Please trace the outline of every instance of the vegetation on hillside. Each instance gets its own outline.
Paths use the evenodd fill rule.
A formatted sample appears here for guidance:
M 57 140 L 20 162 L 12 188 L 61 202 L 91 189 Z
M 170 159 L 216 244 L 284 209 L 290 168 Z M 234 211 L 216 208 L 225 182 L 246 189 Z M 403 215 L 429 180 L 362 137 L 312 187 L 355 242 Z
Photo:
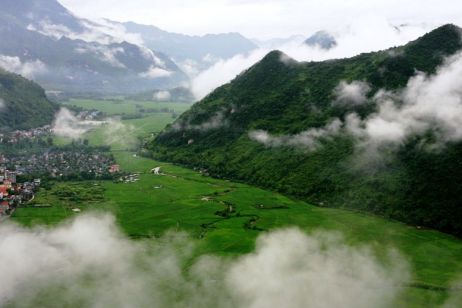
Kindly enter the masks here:
M 48 100 L 43 89 L 39 85 L 20 76 L 0 69 L 0 131 L 20 129 L 24 130 L 46 125 L 51 123 L 58 108 L 57 105 Z
M 421 147 L 431 136 L 412 136 L 396 151 L 387 155 L 380 165 L 368 170 L 352 168 L 355 157 L 355 141 L 350 135 L 340 134 L 320 141 L 323 145 L 311 151 L 293 147 L 267 147 L 249 138 L 249 130 L 265 130 L 275 135 L 293 135 L 312 128 L 322 128 L 335 118 L 342 119 L 353 112 L 363 118 L 377 111 L 378 105 L 372 100 L 364 104 L 345 107 L 333 104 L 335 88 L 342 82 L 363 81 L 370 85 L 370 98 L 380 90 L 395 90 L 403 88 L 418 70 L 432 75 L 448 55 L 453 55 L 462 48 L 460 29 L 452 25 L 446 25 L 404 46 L 380 52 L 362 54 L 352 58 L 317 62 L 299 63 L 289 59 L 278 51 L 271 52 L 263 60 L 240 75 L 230 83 L 219 88 L 193 107 L 157 137 L 150 147 L 155 158 L 207 169 L 212 175 L 242 180 L 301 198 L 321 206 L 342 207 L 371 212 L 417 225 L 434 228 L 457 235 L 462 235 L 462 219 L 461 192 L 462 170 L 460 160 L 462 153 L 462 143 L 448 143 L 442 151 L 427 151 Z

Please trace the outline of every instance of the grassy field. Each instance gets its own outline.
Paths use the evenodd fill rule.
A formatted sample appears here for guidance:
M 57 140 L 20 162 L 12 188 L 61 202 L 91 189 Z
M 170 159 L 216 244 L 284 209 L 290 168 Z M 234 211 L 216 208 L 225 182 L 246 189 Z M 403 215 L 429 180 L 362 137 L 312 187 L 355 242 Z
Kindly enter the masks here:
M 439 232 L 421 229 L 369 215 L 341 210 L 315 207 L 301 201 L 293 200 L 279 194 L 238 183 L 206 177 L 196 171 L 140 157 L 115 145 L 113 153 L 123 170 L 139 174 L 139 181 L 135 183 L 115 183 L 111 181 L 71 183 L 61 183 L 40 192 L 34 202 L 45 207 L 31 207 L 18 209 L 14 215 L 13 220 L 28 226 L 39 224 L 53 225 L 78 214 L 72 211 L 78 209 L 84 211 L 108 211 L 113 213 L 123 231 L 134 239 L 158 237 L 168 230 L 185 230 L 200 242 L 200 253 L 209 253 L 233 256 L 252 251 L 256 237 L 266 231 L 291 226 L 297 226 L 309 233 L 324 230 L 341 233 L 351 246 L 368 245 L 378 257 L 383 256 L 390 249 L 397 249 L 409 262 L 413 274 L 412 285 L 407 287 L 397 306 L 416 307 L 432 307 L 443 303 L 447 296 L 446 288 L 462 276 L 462 241 Z M 160 128 L 172 119 L 165 117 L 130 120 L 140 136 Z M 165 175 L 159 176 L 153 175 L 148 171 L 160 165 Z M 88 137 L 96 144 L 101 140 L 97 129 Z

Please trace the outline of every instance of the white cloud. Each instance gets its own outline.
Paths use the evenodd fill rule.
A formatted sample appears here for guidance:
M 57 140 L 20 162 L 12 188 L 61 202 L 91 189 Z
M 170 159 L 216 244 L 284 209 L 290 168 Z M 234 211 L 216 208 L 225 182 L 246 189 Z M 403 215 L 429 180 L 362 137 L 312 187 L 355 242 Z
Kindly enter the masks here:
M 98 45 L 94 44 L 92 45 L 86 44 L 88 45 L 82 45 L 75 50 L 76 52 L 81 53 L 93 54 L 97 58 L 109 64 L 114 67 L 119 68 L 125 68 L 126 66 L 122 63 L 121 63 L 116 55 L 125 53 L 125 50 L 121 47 L 111 47 L 103 45 Z
M 268 147 L 274 147 L 289 146 L 306 148 L 310 150 L 314 150 L 321 146 L 320 140 L 327 139 L 338 134 L 342 127 L 342 123 L 339 119 L 335 119 L 323 128 L 313 128 L 294 135 L 286 135 L 274 136 L 265 131 L 259 130 L 249 132 L 249 138 L 263 144 Z
M 100 121 L 84 121 L 78 118 L 72 112 L 65 108 L 61 108 L 55 116 L 55 119 L 53 123 L 52 128 L 53 133 L 57 135 L 62 137 L 74 139 L 78 139 L 82 137 L 85 133 L 94 128 L 104 124 L 106 122 Z
M 47 68 L 45 64 L 39 60 L 22 62 L 19 57 L 15 57 L 3 55 L 0 55 L 0 67 L 8 71 L 16 73 L 21 75 L 27 78 L 34 78 L 38 76 L 47 72 Z
M 153 98 L 154 100 L 163 101 L 169 101 L 171 97 L 171 95 L 169 91 L 158 91 L 160 92 L 156 92 L 153 94 Z
M 151 61 L 155 64 L 155 66 L 159 67 L 163 69 L 166 69 L 166 65 L 164 61 L 157 56 L 152 50 L 144 46 L 141 45 L 137 47 L 139 48 L 141 53 L 146 60 Z
M 194 78 L 195 77 L 199 74 L 200 70 L 199 64 L 198 62 L 191 59 L 187 59 L 187 60 L 177 63 L 182 71 L 186 73 L 190 78 Z
M 184 123 L 176 122 L 172 127 L 172 129 L 177 131 L 182 130 L 190 130 L 205 131 L 217 129 L 225 126 L 229 125 L 229 121 L 225 118 L 225 110 L 220 110 L 212 115 L 210 118 L 199 124 L 191 124 L 188 119 Z
M 52 131 L 55 135 L 75 140 L 84 138 L 86 133 L 94 129 L 100 129 L 103 137 L 102 144 L 110 146 L 120 146 L 128 148 L 136 146 L 138 141 L 135 135 L 136 131 L 133 125 L 124 123 L 118 118 L 108 118 L 98 121 L 83 120 L 66 108 L 61 108 L 55 116 L 55 119 L 52 126 Z
M 334 94 L 336 98 L 334 103 L 338 105 L 345 105 L 347 106 L 360 105 L 367 102 L 367 95 L 370 90 L 370 86 L 365 82 L 359 81 L 355 81 L 348 83 L 345 81 L 341 81 L 334 91 Z
M 0 225 L 0 272 L 3 284 L 0 290 L 0 306 L 7 305 L 24 307 L 35 306 L 39 303 L 44 306 L 129 307 L 204 307 L 229 308 L 233 307 L 256 308 L 274 306 L 291 308 L 311 306 L 316 307 L 391 307 L 409 279 L 408 265 L 395 251 L 383 256 L 386 266 L 366 247 L 349 247 L 338 235 L 325 233 L 307 235 L 297 229 L 280 230 L 262 235 L 257 241 L 255 252 L 233 259 L 214 256 L 197 256 L 194 241 L 183 233 L 168 233 L 159 239 L 140 241 L 128 240 L 115 226 L 114 218 L 106 215 L 102 216 L 82 215 L 72 221 L 53 228 L 24 228 L 7 222 Z
M 88 29 L 87 34 L 83 35 L 83 34 L 80 35 L 81 39 L 91 42 L 97 42 L 102 43 L 106 38 L 106 44 L 113 43 L 120 43 L 125 41 L 136 45 L 143 46 L 144 42 L 140 34 L 132 33 L 128 32 L 124 26 L 120 24 L 111 22 L 105 19 L 98 19 L 96 22 L 84 21 L 84 26 Z
M 83 26 L 84 30 L 80 32 L 75 32 L 64 25 L 52 23 L 49 19 L 45 19 L 35 24 L 29 24 L 27 28 L 30 31 L 34 31 L 53 38 L 56 39 L 61 39 L 63 36 L 73 40 L 82 40 L 88 42 L 94 42 L 106 45 L 116 43 L 120 43 L 124 41 L 139 45 L 143 45 L 143 41 L 140 35 L 127 32 L 123 25 L 112 23 L 104 19 L 100 19 L 96 22 L 85 20 L 80 21 L 82 26 Z
M 168 30 L 182 33 L 197 34 L 228 32 L 240 32 L 249 37 L 257 37 L 261 39 L 279 37 L 288 37 L 295 34 L 302 34 L 306 37 L 319 30 L 331 30 L 336 27 L 342 28 L 359 18 L 376 13 L 396 24 L 421 23 L 439 24 L 451 22 L 461 24 L 462 8 L 459 2 L 454 0 L 408 0 L 404 1 L 396 0 L 377 0 L 373 1 L 361 0 L 312 0 L 308 1 L 292 0 L 237 0 L 229 1 L 203 0 L 199 1 L 183 0 L 174 0 L 167 2 L 159 0 L 136 0 L 123 2 L 116 2 L 112 0 L 62 0 L 61 2 L 82 16 L 97 17 L 104 17 L 122 21 L 130 20 L 146 24 L 153 24 Z
M 64 36 L 70 36 L 73 34 L 69 28 L 63 25 L 57 24 L 53 24 L 51 21 L 47 20 L 43 20 L 37 25 L 39 26 L 35 26 L 32 24 L 27 25 L 27 30 L 32 31 L 38 32 L 47 36 L 49 36 L 53 38 L 58 39 L 62 38 Z
M 247 55 L 238 55 L 226 60 L 220 60 L 210 68 L 202 72 L 193 79 L 191 83 L 191 90 L 197 99 L 201 99 L 217 87 L 228 82 L 234 78 L 244 70 L 262 59 L 270 50 L 263 49 L 259 49 Z
M 312 236 L 307 236 L 295 228 L 275 232 L 262 236 L 257 241 L 255 253 L 243 257 L 230 268 L 229 280 L 234 294 L 240 299 L 244 307 L 260 308 L 273 307 L 385 307 L 391 304 L 396 295 L 397 288 L 399 283 L 409 278 L 407 267 L 402 259 L 394 253 L 391 258 L 394 267 L 388 270 L 379 265 L 372 255 L 370 251 L 364 248 L 353 249 L 344 245 L 341 238 L 334 234 L 320 234 Z
M 438 143 L 442 144 L 446 142 L 462 140 L 462 80 L 458 77 L 462 76 L 462 53 L 458 53 L 446 60 L 445 64 L 438 69 L 435 75 L 430 76 L 420 73 L 410 79 L 406 87 L 398 93 L 392 93 L 381 91 L 374 98 L 379 107 L 378 112 L 361 121 L 357 121 L 352 127 L 357 126 L 353 130 L 355 135 L 369 143 L 387 143 L 400 144 L 408 137 L 415 134 L 422 134 L 429 130 L 433 131 L 436 135 Z
M 203 62 L 209 63 L 213 64 L 221 60 L 220 58 L 213 55 L 209 53 L 205 55 L 202 59 Z
M 165 69 L 153 66 L 151 66 L 147 71 L 139 74 L 140 77 L 151 79 L 155 79 L 160 78 L 167 77 L 173 74 L 172 73 L 172 72 Z

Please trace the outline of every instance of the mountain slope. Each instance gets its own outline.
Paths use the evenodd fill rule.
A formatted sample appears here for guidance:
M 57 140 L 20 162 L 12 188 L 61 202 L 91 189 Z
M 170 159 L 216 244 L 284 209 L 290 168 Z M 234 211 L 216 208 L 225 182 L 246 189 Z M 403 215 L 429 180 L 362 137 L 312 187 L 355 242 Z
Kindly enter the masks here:
M 459 139 L 437 139 L 441 132 L 431 126 L 438 119 L 430 117 L 429 123 L 418 122 L 418 117 L 412 119 L 426 129 L 419 132 L 414 125 L 400 142 L 381 145 L 372 152 L 379 139 L 395 132 L 396 128 L 380 131 L 379 121 L 368 123 L 386 110 L 399 111 L 408 107 L 404 101 L 417 82 L 431 82 L 433 78 L 416 75 L 416 71 L 435 74 L 448 56 L 456 54 L 462 47 L 459 28 L 448 24 L 405 46 L 375 53 L 362 54 L 353 58 L 320 62 L 299 63 L 276 51 L 269 54 L 260 62 L 243 73 L 230 83 L 219 88 L 193 107 L 157 137 L 150 147 L 155 158 L 207 169 L 212 174 L 246 181 L 304 199 L 321 206 L 344 207 L 375 213 L 414 224 L 435 228 L 462 236 L 462 189 L 459 184 L 462 179 L 461 157 L 462 143 Z M 404 99 L 391 105 L 387 99 L 394 93 Z M 367 129 L 378 134 L 376 139 L 365 139 Z M 394 114 L 411 117 L 414 112 Z M 435 148 L 438 141 L 445 142 L 443 147 Z M 393 124 L 393 113 L 388 120 Z M 381 159 L 374 159 L 373 152 Z M 349 97 L 347 104 L 342 100 Z
M 0 69 L 0 131 L 4 131 L 20 129 L 28 129 L 46 125 L 51 123 L 58 108 L 58 106 L 48 100 L 43 89 L 38 85 L 18 75 L 13 74 Z
M 159 87 L 172 87 L 187 79 L 184 74 L 173 61 L 163 54 L 135 44 L 126 42 L 123 38 L 113 37 L 101 31 L 102 26 L 84 19 L 78 18 L 62 6 L 55 0 L 19 0 L 15 1 L 7 0 L 7 3 L 0 13 L 0 67 L 22 74 L 37 81 L 48 90 L 57 90 L 73 92 L 133 93 Z

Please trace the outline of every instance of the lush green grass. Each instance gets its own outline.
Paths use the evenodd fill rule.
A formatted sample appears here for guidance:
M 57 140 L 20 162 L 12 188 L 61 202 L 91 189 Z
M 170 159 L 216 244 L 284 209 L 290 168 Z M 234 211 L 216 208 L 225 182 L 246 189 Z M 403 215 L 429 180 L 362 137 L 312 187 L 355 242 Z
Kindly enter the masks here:
M 60 182 L 52 185 L 50 189 L 41 189 L 40 193 L 33 200 L 27 204 L 27 207 L 23 207 L 14 212 L 14 219 L 25 225 L 30 226 L 39 224 L 54 225 L 68 218 L 72 217 L 74 209 L 85 210 L 98 208 L 98 205 L 103 203 L 105 200 L 104 192 L 105 188 L 101 183 L 95 182 L 88 182 L 64 183 Z

